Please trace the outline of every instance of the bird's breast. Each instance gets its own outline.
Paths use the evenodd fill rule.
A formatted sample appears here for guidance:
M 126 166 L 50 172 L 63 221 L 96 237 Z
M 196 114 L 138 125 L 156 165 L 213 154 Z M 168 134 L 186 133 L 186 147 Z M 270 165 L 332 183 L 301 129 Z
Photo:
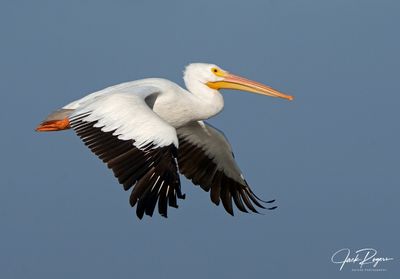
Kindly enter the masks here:
M 165 102 L 156 101 L 154 105 L 153 111 L 172 126 L 176 128 L 183 126 L 188 123 L 194 120 L 193 117 L 193 112 L 189 107 L 184 104 L 176 104 Z
M 222 96 L 217 91 L 199 96 L 181 88 L 175 84 L 171 83 L 161 94 L 156 95 L 156 97 L 149 106 L 152 107 L 153 111 L 172 126 L 176 128 L 181 127 L 190 122 L 207 119 L 215 115 L 221 111 L 224 104 Z

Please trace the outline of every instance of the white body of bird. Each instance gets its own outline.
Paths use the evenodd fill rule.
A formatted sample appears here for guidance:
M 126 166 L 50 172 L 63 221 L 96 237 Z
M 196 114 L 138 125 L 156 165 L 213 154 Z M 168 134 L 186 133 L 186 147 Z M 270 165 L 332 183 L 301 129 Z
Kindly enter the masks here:
M 237 89 L 292 100 L 293 97 L 281 93 L 267 86 L 231 74 L 212 64 L 195 63 L 188 66 L 184 74 L 184 79 L 187 90 L 168 80 L 159 78 L 150 78 L 115 85 L 88 95 L 65 106 L 49 116 L 36 130 L 41 131 L 54 131 L 73 128 L 89 148 L 113 170 L 115 175 L 126 190 L 133 188 L 130 199 L 132 207 L 138 202 L 137 214 L 140 219 L 144 213 L 151 216 L 158 201 L 160 215 L 167 216 L 167 205 L 177 207 L 176 197 L 183 198 L 180 189 L 178 170 L 190 179 L 207 191 L 211 190 L 211 200 L 218 205 L 221 199 L 226 210 L 232 215 L 232 199 L 241 211 L 247 211 L 246 207 L 252 211 L 257 212 L 252 204 L 262 207 L 244 179 L 233 157 L 230 145 L 221 132 L 202 121 L 215 115 L 223 109 L 224 101 L 219 89 Z

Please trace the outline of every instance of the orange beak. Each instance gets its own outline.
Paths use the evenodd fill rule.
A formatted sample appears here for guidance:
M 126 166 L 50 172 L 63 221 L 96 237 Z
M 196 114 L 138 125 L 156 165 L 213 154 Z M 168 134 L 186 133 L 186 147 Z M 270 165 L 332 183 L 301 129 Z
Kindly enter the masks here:
M 254 81 L 238 76 L 231 74 L 227 72 L 219 73 L 218 72 L 218 76 L 223 77 L 223 80 L 214 82 L 207 82 L 207 86 L 213 89 L 219 90 L 220 89 L 231 89 L 244 91 L 275 97 L 286 99 L 292 101 L 294 97 L 280 92 L 270 87 Z

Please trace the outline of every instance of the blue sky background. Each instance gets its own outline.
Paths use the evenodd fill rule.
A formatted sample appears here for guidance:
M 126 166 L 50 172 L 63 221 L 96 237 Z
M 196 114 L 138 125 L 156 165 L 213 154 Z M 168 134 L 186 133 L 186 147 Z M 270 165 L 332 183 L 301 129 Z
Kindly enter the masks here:
M 399 74 L 400 64 L 399 1 L 48 1 L 3 1 L 0 5 L 0 90 L 1 94 L 0 227 L 0 278 L 288 278 L 310 276 L 314 278 L 392 278 L 399 274 L 400 245 L 398 220 L 400 185 L 399 119 L 400 91 Z M 238 162 L 253 190 L 264 199 L 277 198 L 278 209 L 263 215 L 237 214 L 233 218 L 209 202 L 209 195 L 183 178 L 183 191 L 188 195 L 177 210 L 171 209 L 168 220 L 158 216 L 138 221 L 128 202 L 129 195 L 120 187 L 110 171 L 89 151 L 71 131 L 48 134 L 36 134 L 33 129 L 49 112 L 89 93 L 120 82 L 147 77 L 165 77 L 183 85 L 182 70 L 189 62 L 211 62 L 233 72 L 270 85 L 297 97 L 293 102 L 226 90 L 224 111 L 209 122 L 224 131 L 232 143 Z M 395 257 L 394 261 L 380 265 L 387 272 L 352 272 L 349 265 L 342 271 L 330 261 L 332 254 L 343 247 L 355 249 L 370 247 L 377 249 L 380 256 Z

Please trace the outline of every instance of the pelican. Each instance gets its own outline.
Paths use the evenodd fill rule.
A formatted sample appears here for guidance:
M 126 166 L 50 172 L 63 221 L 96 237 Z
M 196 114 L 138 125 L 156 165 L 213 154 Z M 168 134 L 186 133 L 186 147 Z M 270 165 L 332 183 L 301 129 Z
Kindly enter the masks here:
M 213 64 L 193 63 L 187 66 L 184 72 L 184 80 L 187 90 L 168 80 L 160 78 L 149 78 L 118 84 L 90 94 L 65 106 L 49 115 L 35 130 L 41 132 L 65 130 L 72 128 L 90 150 L 100 158 L 113 172 L 115 176 L 126 191 L 131 189 L 129 201 L 132 207 L 136 206 L 136 215 L 141 220 L 145 214 L 152 217 L 157 203 L 159 215 L 167 217 L 168 206 L 178 208 L 177 199 L 184 199 L 186 195 L 181 192 L 180 173 L 210 194 L 211 201 L 218 206 L 222 200 L 223 207 L 229 214 L 234 215 L 232 200 L 239 211 L 259 213 L 256 208 L 275 209 L 274 200 L 264 201 L 258 198 L 250 188 L 234 159 L 231 146 L 222 132 L 203 121 L 217 114 L 223 109 L 224 101 L 219 89 L 233 89 L 291 100 L 294 96 L 286 95 L 268 86 L 233 74 Z M 262 203 L 269 203 L 266 208 Z

